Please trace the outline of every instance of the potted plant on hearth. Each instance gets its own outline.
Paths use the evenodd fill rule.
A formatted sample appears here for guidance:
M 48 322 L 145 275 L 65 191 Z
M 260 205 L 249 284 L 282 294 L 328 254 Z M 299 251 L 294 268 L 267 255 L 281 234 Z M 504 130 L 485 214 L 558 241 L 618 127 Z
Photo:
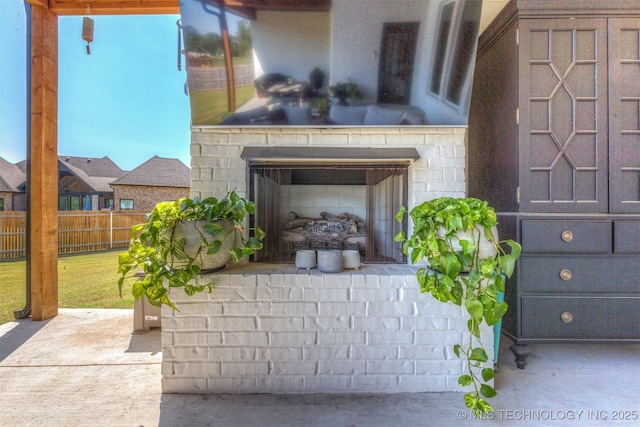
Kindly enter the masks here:
M 159 202 L 147 217 L 145 222 L 132 227 L 130 245 L 127 251 L 120 254 L 118 271 L 121 275 L 118 282 L 121 296 L 124 280 L 130 278 L 141 279 L 133 283 L 132 292 L 136 299 L 145 296 L 154 307 L 164 304 L 176 309 L 169 295 L 172 289 L 182 288 L 188 296 L 203 291 L 211 292 L 213 283 L 200 284 L 198 276 L 202 273 L 212 272 L 224 267 L 229 263 L 235 263 L 262 248 L 263 232 L 258 226 L 253 229 L 253 236 L 247 238 L 243 225 L 247 215 L 255 213 L 255 204 L 232 191 L 220 200 L 213 197 L 203 199 L 186 197 L 173 201 Z
M 402 231 L 395 236 L 395 241 L 403 243 L 403 252 L 410 257 L 412 265 L 426 260 L 426 266 L 415 272 L 422 292 L 430 292 L 438 301 L 453 303 L 465 307 L 469 315 L 468 326 L 469 337 L 464 344 L 454 346 L 455 354 L 466 361 L 467 373 L 460 376 L 458 382 L 463 387 L 472 386 L 473 392 L 466 393 L 464 397 L 465 404 L 479 416 L 493 409 L 483 398 L 489 398 L 496 395 L 494 388 L 487 384 L 495 376 L 494 368 L 483 365 L 489 360 L 481 340 L 480 325 L 483 320 L 490 326 L 498 323 L 509 307 L 498 296 L 505 291 L 506 278 L 512 275 L 521 250 L 520 244 L 512 240 L 499 242 L 497 232 L 497 215 L 487 202 L 472 198 L 459 198 L 441 197 L 418 205 L 408 212 L 403 207 L 395 217 L 401 222 L 407 212 L 412 221 L 413 229 L 408 239 Z M 506 252 L 503 244 L 511 248 L 510 253 Z

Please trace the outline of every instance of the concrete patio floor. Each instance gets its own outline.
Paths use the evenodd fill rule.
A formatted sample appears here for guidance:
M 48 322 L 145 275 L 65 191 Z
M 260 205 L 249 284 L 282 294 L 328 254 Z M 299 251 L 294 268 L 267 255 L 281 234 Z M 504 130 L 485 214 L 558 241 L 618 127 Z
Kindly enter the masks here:
M 496 378 L 497 397 L 490 400 L 496 412 L 483 420 L 473 420 L 459 393 L 388 394 L 382 395 L 192 395 L 162 394 L 160 369 L 161 355 L 160 331 L 156 328 L 145 334 L 132 334 L 133 310 L 61 309 L 58 316 L 47 321 L 35 322 L 28 319 L 0 325 L 0 426 L 331 426 L 447 426 L 461 422 L 489 425 L 640 425 L 640 345 L 572 344 L 535 344 L 525 370 L 516 369 L 507 339 L 502 339 L 500 351 L 500 370 Z

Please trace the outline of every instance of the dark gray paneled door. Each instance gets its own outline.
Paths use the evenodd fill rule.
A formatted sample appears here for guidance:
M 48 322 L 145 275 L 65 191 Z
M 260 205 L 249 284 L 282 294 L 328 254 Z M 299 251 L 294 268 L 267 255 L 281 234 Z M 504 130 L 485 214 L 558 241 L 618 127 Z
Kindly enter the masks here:
M 413 72 L 419 26 L 419 22 L 407 22 L 403 23 L 384 23 L 380 55 L 378 83 L 378 103 L 410 104 Z
M 522 211 L 537 212 L 608 212 L 608 122 L 607 83 L 607 19 L 562 19 L 521 21 L 519 29 L 519 67 L 521 71 L 519 85 L 519 134 L 522 145 L 520 152 L 520 202 Z
M 610 212 L 615 213 L 640 213 L 640 18 L 610 18 L 609 23 L 610 118 L 610 140 L 609 144 L 610 156 Z

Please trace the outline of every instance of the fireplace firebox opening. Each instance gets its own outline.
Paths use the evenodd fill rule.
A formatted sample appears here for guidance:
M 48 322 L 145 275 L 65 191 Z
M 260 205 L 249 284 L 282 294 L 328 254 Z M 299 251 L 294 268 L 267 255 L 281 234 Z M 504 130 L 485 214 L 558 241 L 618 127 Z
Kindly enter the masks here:
M 363 263 L 407 263 L 401 244 L 393 241 L 393 237 L 401 230 L 406 230 L 406 222 L 398 223 L 394 216 L 401 206 L 407 206 L 408 188 L 408 170 L 410 163 L 419 156 L 414 149 L 376 149 L 304 148 L 285 147 L 264 149 L 246 147 L 241 156 L 248 162 L 249 184 L 249 198 L 255 202 L 257 209 L 250 226 L 259 225 L 266 233 L 263 249 L 255 254 L 254 262 L 293 263 L 297 250 L 342 249 L 359 250 Z

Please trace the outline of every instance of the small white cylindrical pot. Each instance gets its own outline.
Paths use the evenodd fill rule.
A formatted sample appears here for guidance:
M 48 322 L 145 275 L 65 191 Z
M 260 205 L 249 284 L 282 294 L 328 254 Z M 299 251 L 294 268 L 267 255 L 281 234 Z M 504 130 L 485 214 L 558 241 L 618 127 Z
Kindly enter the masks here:
M 303 268 L 308 270 L 316 266 L 316 252 L 313 250 L 300 250 L 296 251 L 295 264 L 297 268 Z
M 359 268 L 360 264 L 360 254 L 358 250 L 343 250 L 342 254 L 343 260 L 343 267 L 347 269 L 355 269 Z
M 342 271 L 343 265 L 342 250 L 319 250 L 317 253 L 317 262 L 318 268 L 321 272 L 326 273 L 337 273 Z

